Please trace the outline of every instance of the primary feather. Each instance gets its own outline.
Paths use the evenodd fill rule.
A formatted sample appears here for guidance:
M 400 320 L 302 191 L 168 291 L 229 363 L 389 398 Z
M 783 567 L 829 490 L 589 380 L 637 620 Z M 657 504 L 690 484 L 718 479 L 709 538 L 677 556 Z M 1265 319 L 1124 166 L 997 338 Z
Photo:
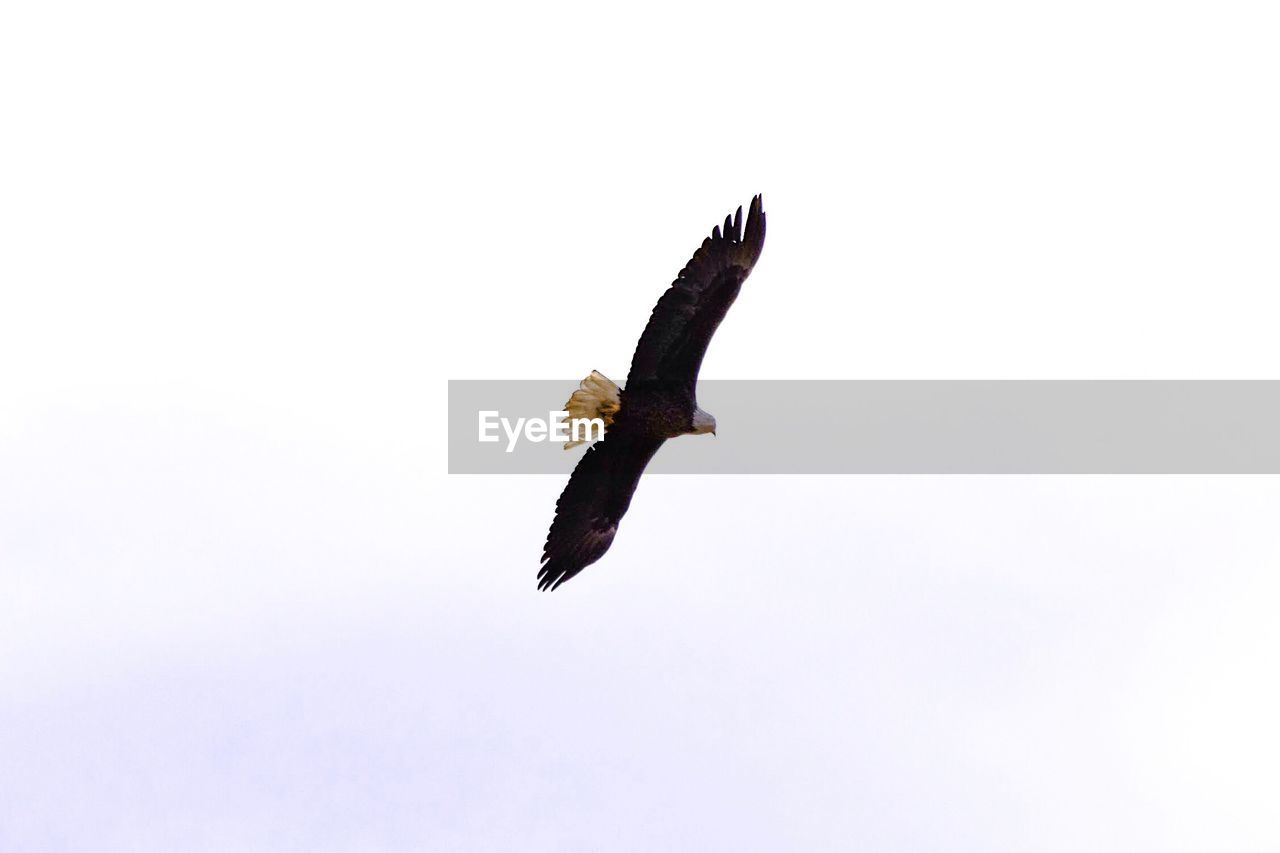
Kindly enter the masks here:
M 739 290 L 760 256 L 765 235 L 765 218 L 760 195 L 751 201 L 744 234 L 741 206 L 732 218 L 726 216 L 723 233 L 718 226 L 704 241 L 657 303 L 636 347 L 627 381 L 628 386 L 636 380 L 694 383 L 711 338 L 736 298 Z

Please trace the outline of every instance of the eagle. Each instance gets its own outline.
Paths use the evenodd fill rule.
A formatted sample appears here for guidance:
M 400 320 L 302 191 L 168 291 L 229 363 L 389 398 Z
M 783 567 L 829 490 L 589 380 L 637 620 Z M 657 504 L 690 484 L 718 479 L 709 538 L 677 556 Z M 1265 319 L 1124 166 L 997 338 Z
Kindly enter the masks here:
M 603 438 L 590 447 L 575 468 L 556 505 L 556 513 L 544 547 L 537 583 L 540 590 L 554 589 L 600 559 L 611 546 L 622 516 L 626 513 L 644 469 L 665 441 L 682 435 L 716 433 L 716 419 L 697 405 L 696 386 L 700 366 L 710 341 L 761 254 L 765 235 L 765 215 L 760 194 L 750 204 L 744 228 L 741 207 L 712 231 L 657 302 L 637 345 L 623 390 L 596 370 L 584 379 L 565 407 L 571 419 L 599 419 L 605 426 Z M 566 449 L 583 442 L 568 441 Z

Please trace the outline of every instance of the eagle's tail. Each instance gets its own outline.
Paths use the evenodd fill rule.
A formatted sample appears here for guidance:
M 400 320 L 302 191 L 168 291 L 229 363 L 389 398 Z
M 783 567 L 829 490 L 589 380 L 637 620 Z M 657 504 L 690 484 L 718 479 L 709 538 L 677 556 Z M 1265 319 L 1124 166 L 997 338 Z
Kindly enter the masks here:
M 571 428 L 574 421 L 600 419 L 606 429 L 613 421 L 614 415 L 620 410 L 620 390 L 618 386 L 598 371 L 593 370 L 590 375 L 581 381 L 579 389 L 573 393 L 564 406 Z M 585 443 L 586 439 L 573 440 L 573 432 L 571 438 L 564 446 L 566 450 Z

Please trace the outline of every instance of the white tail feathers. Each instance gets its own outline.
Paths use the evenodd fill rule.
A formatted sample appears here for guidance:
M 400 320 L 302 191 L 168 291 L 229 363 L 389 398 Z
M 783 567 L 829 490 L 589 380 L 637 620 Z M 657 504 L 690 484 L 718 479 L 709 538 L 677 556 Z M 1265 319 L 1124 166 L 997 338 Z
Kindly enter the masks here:
M 581 381 L 579 389 L 573 393 L 564 406 L 572 431 L 572 423 L 576 420 L 601 419 L 606 428 L 613 423 L 613 416 L 620 410 L 620 388 L 600 372 L 593 370 L 590 375 Z M 569 449 L 585 443 L 586 439 L 573 440 L 571 431 L 571 439 L 565 443 L 564 449 Z

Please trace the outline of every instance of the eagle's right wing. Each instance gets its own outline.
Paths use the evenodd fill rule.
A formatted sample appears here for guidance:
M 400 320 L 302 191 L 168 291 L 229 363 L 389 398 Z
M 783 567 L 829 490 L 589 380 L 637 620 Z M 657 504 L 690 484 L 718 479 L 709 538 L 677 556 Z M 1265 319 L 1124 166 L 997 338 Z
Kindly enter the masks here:
M 643 470 L 664 440 L 638 434 L 624 427 L 606 431 L 605 438 L 591 447 L 579 462 L 557 503 L 556 515 L 548 535 L 538 576 L 540 589 L 553 589 L 599 559 L 611 545 L 621 518 L 627 510 Z
M 736 298 L 740 288 L 761 254 L 765 235 L 765 218 L 760 195 L 751 201 L 744 230 L 741 207 L 733 218 L 725 217 L 723 232 L 718 226 L 702 244 L 658 301 L 636 347 L 626 385 L 654 382 L 679 385 L 692 391 L 704 356 L 712 336 Z

